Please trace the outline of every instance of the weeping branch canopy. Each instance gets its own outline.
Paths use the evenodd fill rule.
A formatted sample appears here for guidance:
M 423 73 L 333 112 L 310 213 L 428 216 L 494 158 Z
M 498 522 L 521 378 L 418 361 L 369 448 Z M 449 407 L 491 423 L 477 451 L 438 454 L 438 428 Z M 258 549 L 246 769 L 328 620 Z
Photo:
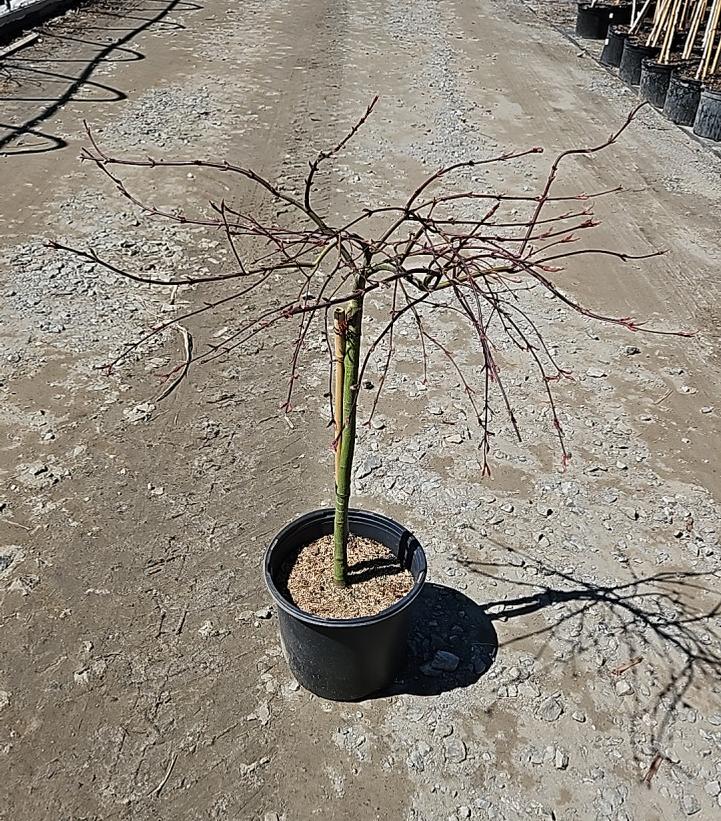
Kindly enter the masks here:
M 170 286 L 191 285 L 218 293 L 191 310 L 153 328 L 125 348 L 112 367 L 169 327 L 256 294 L 263 306 L 246 316 L 222 341 L 210 342 L 195 352 L 193 365 L 213 362 L 272 332 L 280 323 L 295 322 L 297 329 L 291 355 L 292 365 L 284 407 L 290 409 L 303 354 L 314 327 L 325 335 L 330 375 L 334 356 L 333 311 L 358 296 L 388 319 L 369 336 L 358 380 L 362 381 L 370 362 L 382 347 L 381 376 L 371 413 L 375 410 L 395 350 L 394 329 L 403 317 L 409 318 L 416 330 L 425 368 L 428 348 L 437 348 L 461 382 L 482 431 L 483 470 L 487 473 L 493 397 L 498 398 L 520 440 L 521 433 L 496 355 L 502 338 L 529 357 L 549 406 L 564 462 L 568 457 L 552 391 L 554 381 L 570 375 L 557 362 L 532 310 L 518 295 L 532 287 L 548 293 L 567 310 L 591 319 L 649 333 L 678 333 L 650 329 L 628 317 L 607 316 L 584 306 L 557 286 L 555 277 L 569 258 L 609 256 L 622 261 L 648 259 L 662 252 L 634 254 L 608 247 L 578 247 L 579 239 L 598 224 L 593 215 L 593 200 L 616 193 L 620 188 L 590 193 L 558 194 L 556 184 L 562 164 L 571 157 L 590 156 L 614 144 L 636 115 L 637 107 L 617 131 L 598 146 L 568 149 L 554 159 L 538 193 L 518 195 L 459 186 L 465 171 L 481 166 L 508 164 L 543 150 L 537 147 L 480 160 L 469 159 L 438 169 L 396 205 L 364 209 L 340 226 L 316 205 L 319 169 L 341 153 L 372 113 L 377 97 L 350 131 L 335 146 L 316 154 L 299 193 L 290 193 L 253 169 L 214 159 L 160 159 L 117 156 L 105 152 L 88 129 L 89 144 L 83 159 L 95 164 L 127 199 L 147 214 L 177 224 L 222 232 L 231 252 L 228 270 L 202 276 L 148 273 L 127 269 L 91 251 L 55 244 L 134 282 Z M 150 173 L 178 168 L 218 172 L 250 182 L 283 210 L 283 217 L 265 218 L 222 201 L 211 204 L 202 216 L 159 208 L 132 192 L 122 174 L 131 167 Z M 429 328 L 429 317 L 440 309 L 465 319 L 481 355 L 481 365 L 472 375 L 460 364 L 458 352 L 445 345 Z M 283 281 L 273 300 L 264 286 L 277 284 L 279 275 Z M 277 304 L 278 293 L 290 295 Z

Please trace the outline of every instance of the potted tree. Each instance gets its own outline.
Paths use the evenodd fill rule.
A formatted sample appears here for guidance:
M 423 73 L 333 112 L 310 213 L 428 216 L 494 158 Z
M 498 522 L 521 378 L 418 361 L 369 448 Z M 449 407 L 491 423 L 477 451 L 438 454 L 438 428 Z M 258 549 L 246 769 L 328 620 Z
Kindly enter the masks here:
M 479 475 L 487 475 L 494 395 L 507 413 L 517 437 L 521 437 L 497 344 L 501 337 L 530 360 L 542 387 L 564 467 L 569 457 L 554 399 L 553 382 L 571 375 L 559 365 L 538 320 L 538 292 L 589 319 L 653 333 L 630 319 L 606 316 L 583 307 L 553 282 L 562 262 L 577 256 L 609 256 L 622 260 L 652 258 L 658 251 L 633 255 L 609 248 L 577 248 L 579 235 L 597 225 L 592 213 L 592 200 L 619 190 L 557 195 L 555 185 L 562 163 L 570 157 L 588 157 L 615 142 L 636 113 L 600 146 L 567 150 L 554 159 L 538 194 L 488 192 L 463 179 L 483 165 L 505 164 L 542 150 L 536 147 L 487 159 L 458 162 L 430 174 L 403 202 L 363 210 L 339 224 L 322 213 L 315 202 L 320 169 L 340 154 L 376 106 L 376 99 L 344 138 L 312 159 L 300 194 L 291 194 L 252 169 L 214 160 L 151 159 L 110 156 L 93 138 L 84 156 L 108 176 L 125 197 L 153 217 L 221 231 L 233 253 L 231 269 L 207 276 L 151 276 L 127 270 L 89 250 L 68 249 L 125 277 L 147 284 L 221 288 L 220 295 L 150 330 L 125 350 L 115 363 L 172 325 L 237 301 L 273 282 L 282 298 L 252 312 L 220 343 L 212 342 L 179 365 L 181 377 L 200 364 L 218 360 L 287 322 L 297 323 L 285 410 L 289 412 L 311 331 L 320 334 L 327 350 L 335 461 L 333 509 L 314 510 L 283 528 L 267 549 L 264 565 L 265 582 L 277 607 L 281 637 L 292 672 L 303 686 L 329 699 L 357 699 L 387 686 L 403 663 L 410 609 L 422 590 L 427 564 L 419 541 L 401 525 L 384 516 L 350 507 L 359 400 L 373 357 L 381 357 L 370 418 L 376 409 L 395 349 L 394 329 L 407 320 L 414 328 L 423 360 L 429 347 L 438 350 L 464 390 L 480 429 Z M 203 215 L 159 209 L 129 190 L 122 171 L 134 167 L 150 173 L 170 169 L 196 169 L 240 177 L 256 186 L 292 217 L 240 210 L 220 201 Z M 443 311 L 466 320 L 481 357 L 475 378 L 466 372 L 456 352 L 429 329 L 429 317 Z

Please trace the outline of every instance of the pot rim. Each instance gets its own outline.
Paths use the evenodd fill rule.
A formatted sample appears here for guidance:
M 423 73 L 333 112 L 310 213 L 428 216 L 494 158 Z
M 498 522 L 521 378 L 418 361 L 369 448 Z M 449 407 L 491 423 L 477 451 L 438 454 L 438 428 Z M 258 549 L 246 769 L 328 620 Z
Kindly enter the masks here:
M 422 546 L 408 529 L 386 516 L 370 511 L 355 508 L 349 510 L 349 519 L 354 514 L 360 513 L 374 518 L 410 534 L 416 541 L 422 562 L 422 566 L 411 590 L 391 606 L 373 615 L 346 619 L 333 619 L 316 615 L 302 610 L 285 598 L 276 586 L 270 570 L 270 559 L 274 550 L 287 533 L 297 527 L 298 523 L 306 519 L 331 517 L 335 514 L 333 508 L 322 508 L 310 511 L 294 519 L 282 528 L 266 548 L 263 561 L 264 579 L 269 592 L 276 605 L 286 613 L 294 618 L 311 625 L 327 628 L 344 628 L 368 626 L 390 618 L 407 607 L 418 597 L 425 582 L 427 573 L 427 563 Z
M 710 97 L 716 100 L 721 100 L 721 89 L 710 89 L 703 86 L 702 87 L 701 93 L 703 97 L 704 96 Z

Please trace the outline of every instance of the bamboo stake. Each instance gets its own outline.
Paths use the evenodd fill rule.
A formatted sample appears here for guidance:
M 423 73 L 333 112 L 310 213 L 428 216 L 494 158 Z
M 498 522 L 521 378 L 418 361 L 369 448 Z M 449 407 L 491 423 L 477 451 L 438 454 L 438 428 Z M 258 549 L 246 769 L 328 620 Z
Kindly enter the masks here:
M 678 23 L 681 10 L 681 4 L 682 0 L 675 0 L 672 11 L 666 25 L 665 34 L 659 58 L 660 63 L 665 64 L 669 61 L 674 36 Z
M 707 0 L 697 0 L 684 49 L 682 53 L 682 59 L 686 60 L 690 59 L 705 11 L 708 4 Z
M 716 52 L 711 65 L 710 68 L 709 74 L 712 75 L 716 74 L 720 64 L 721 60 L 721 37 L 719 37 Z
M 711 62 L 716 32 L 721 14 L 721 0 L 714 0 L 709 16 L 703 42 L 703 55 L 696 74 L 696 80 L 704 80 L 707 75 Z
M 646 47 L 655 47 L 664 27 L 664 24 L 670 10 L 673 0 L 662 0 L 661 4 L 657 8 L 657 14 L 650 34 L 646 42 Z
M 346 336 L 345 329 L 346 319 L 345 311 L 341 308 L 337 308 L 334 313 L 335 358 L 334 401 L 333 409 L 335 432 L 335 474 L 336 488 L 338 483 L 339 468 L 341 449 L 341 442 L 343 427 L 343 400 L 344 366 L 346 343 Z
M 651 4 L 652 0 L 646 0 L 637 17 L 632 15 L 631 21 L 631 25 L 629 29 L 629 35 L 634 35 L 645 19 Z

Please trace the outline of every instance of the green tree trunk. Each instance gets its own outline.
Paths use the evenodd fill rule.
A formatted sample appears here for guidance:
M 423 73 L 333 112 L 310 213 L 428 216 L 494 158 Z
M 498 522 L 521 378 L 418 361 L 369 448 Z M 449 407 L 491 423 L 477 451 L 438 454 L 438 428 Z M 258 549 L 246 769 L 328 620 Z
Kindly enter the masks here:
M 352 468 L 355 444 L 359 369 L 360 363 L 363 302 L 362 296 L 351 301 L 346 311 L 346 319 L 347 325 L 344 370 L 342 431 L 340 439 L 335 446 L 341 448 L 336 479 L 336 491 L 334 525 L 334 550 L 333 573 L 335 582 L 342 587 L 346 585 L 348 525 L 348 512 L 351 489 Z

